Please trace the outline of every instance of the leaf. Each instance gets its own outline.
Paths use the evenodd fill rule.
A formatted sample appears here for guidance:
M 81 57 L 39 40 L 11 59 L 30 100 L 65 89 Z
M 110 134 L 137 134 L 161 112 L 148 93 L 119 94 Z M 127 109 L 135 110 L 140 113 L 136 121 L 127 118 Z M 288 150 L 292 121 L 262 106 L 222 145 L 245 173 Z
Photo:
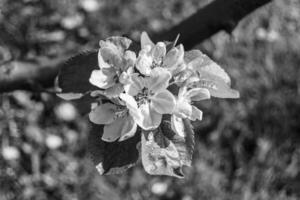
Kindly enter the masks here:
M 80 93 L 57 93 L 56 95 L 61 98 L 65 100 L 70 100 L 79 99 L 84 95 Z
M 141 152 L 143 166 L 146 172 L 153 175 L 166 175 L 173 176 L 179 178 L 183 178 L 182 165 L 180 160 L 180 156 L 174 144 L 164 136 L 160 128 L 150 131 L 142 131 Z
M 193 60 L 202 56 L 204 54 L 199 50 L 193 49 L 195 50 L 186 51 L 184 55 L 184 60 L 187 64 L 191 62 Z
M 84 93 L 98 89 L 97 87 L 89 83 L 89 79 L 93 70 L 98 69 L 99 69 L 98 64 L 98 59 L 97 55 L 99 51 L 95 50 L 94 51 L 90 51 L 76 55 L 68 60 L 61 66 L 60 71 L 58 75 L 58 85 L 61 90 L 62 93 Z
M 209 78 L 215 79 L 214 78 L 220 79 L 226 83 L 226 84 L 230 85 L 230 78 L 223 68 L 222 68 L 216 63 L 207 56 L 199 51 L 198 53 L 198 57 L 195 58 L 189 62 L 189 65 L 195 70 L 203 77 L 205 78 L 208 74 Z M 192 55 L 195 56 L 197 55 Z
M 121 142 L 115 141 L 117 142 L 105 142 L 101 139 L 103 132 L 103 125 L 98 125 L 91 123 L 91 129 L 89 135 L 88 146 L 89 144 L 89 150 L 93 161 L 98 171 L 101 175 L 108 174 L 117 174 L 122 173 L 129 168 L 135 165 L 138 160 L 139 156 L 139 151 L 137 148 L 138 144 L 140 141 L 140 135 L 136 133 L 133 137 Z
M 162 121 L 161 127 L 165 136 L 174 144 L 180 156 L 180 160 L 182 165 L 191 166 L 192 161 L 192 157 L 194 149 L 195 142 L 194 139 L 194 133 L 193 128 L 189 120 L 187 119 L 183 119 L 185 137 L 182 137 L 175 133 L 171 128 L 170 122 L 166 120 Z
M 211 77 L 210 75 L 206 75 L 206 77 L 200 77 L 200 80 L 193 82 L 188 85 L 188 87 L 193 88 L 198 88 L 196 87 L 204 88 L 208 89 L 211 95 L 211 96 L 221 98 L 238 98 L 240 97 L 239 92 L 233 89 L 232 90 L 228 84 L 227 84 L 222 80 L 216 77 Z

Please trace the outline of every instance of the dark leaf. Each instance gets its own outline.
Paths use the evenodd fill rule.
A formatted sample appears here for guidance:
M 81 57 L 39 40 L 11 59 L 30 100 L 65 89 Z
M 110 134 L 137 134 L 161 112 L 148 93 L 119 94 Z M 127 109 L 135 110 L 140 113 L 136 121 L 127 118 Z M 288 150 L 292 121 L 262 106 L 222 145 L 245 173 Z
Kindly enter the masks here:
M 89 113 L 91 110 L 92 103 L 96 103 L 97 102 L 96 98 L 92 97 L 91 96 L 89 93 L 85 95 L 79 99 L 72 100 L 72 101 L 75 105 L 77 109 L 81 115 L 85 115 Z
M 58 76 L 58 85 L 61 90 L 62 93 L 79 93 L 83 94 L 89 91 L 100 89 L 90 84 L 89 81 L 90 76 L 93 70 L 98 69 L 99 69 L 98 64 L 97 50 L 94 50 L 79 54 L 71 58 L 62 65 Z
M 121 142 L 115 141 L 117 142 L 105 142 L 101 139 L 103 132 L 103 125 L 98 125 L 91 123 L 91 128 L 89 136 L 89 149 L 92 159 L 95 164 L 97 169 L 100 174 L 114 174 L 121 173 L 131 167 L 135 165 L 138 160 L 139 156 L 139 150 L 137 149 L 137 145 L 140 141 L 140 134 L 136 133 L 135 136 L 127 140 Z
M 181 178 L 183 177 L 182 169 L 182 165 L 180 160 L 180 156 L 173 142 L 171 142 L 168 138 L 164 136 L 160 128 L 152 131 L 142 131 L 141 151 L 142 161 L 145 171 L 153 175 L 166 175 Z

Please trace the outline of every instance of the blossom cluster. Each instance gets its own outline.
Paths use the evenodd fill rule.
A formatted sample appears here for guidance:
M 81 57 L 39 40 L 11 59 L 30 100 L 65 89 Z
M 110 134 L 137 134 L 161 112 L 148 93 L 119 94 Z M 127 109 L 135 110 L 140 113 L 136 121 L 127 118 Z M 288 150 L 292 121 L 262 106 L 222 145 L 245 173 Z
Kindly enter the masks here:
M 139 127 L 144 130 L 153 130 L 159 127 L 161 123 L 163 114 L 167 114 L 171 115 L 171 124 L 172 130 L 180 136 L 184 137 L 183 123 L 182 119 L 198 120 L 202 120 L 202 113 L 192 102 L 210 98 L 210 93 L 208 89 L 203 87 L 190 87 L 193 82 L 199 81 L 196 68 L 198 63 L 202 61 L 197 57 L 186 62 L 184 49 L 183 45 L 175 46 L 175 42 L 167 44 L 163 42 L 153 43 L 144 31 L 141 36 L 141 49 L 137 54 L 133 51 L 129 49 L 131 42 L 128 38 L 122 37 L 111 37 L 104 41 L 100 41 L 100 47 L 98 53 L 98 65 L 99 69 L 92 71 L 89 82 L 100 89 L 91 93 L 94 98 L 98 96 L 100 100 L 98 104 L 94 105 L 89 115 L 91 122 L 104 125 L 102 140 L 107 142 L 122 141 L 132 137 L 136 132 Z
M 61 68 L 57 83 L 61 91 L 56 95 L 67 100 L 75 100 L 84 111 L 83 113 L 89 113 L 89 118 L 91 125 L 89 136 L 89 142 L 90 152 L 99 174 L 109 174 L 120 173 L 132 166 L 141 158 L 145 170 L 150 174 L 182 177 L 182 166 L 191 166 L 192 155 L 194 147 L 194 133 L 189 121 L 202 120 L 202 111 L 198 109 L 196 102 L 214 97 L 221 98 L 239 98 L 239 92 L 230 88 L 230 78 L 222 68 L 199 50 L 185 51 L 182 44 L 177 45 L 177 39 L 172 42 L 161 42 L 153 43 L 144 31 L 141 35 L 139 50 L 130 39 L 123 37 L 111 37 L 101 41 L 99 50 L 80 54 L 68 60 Z

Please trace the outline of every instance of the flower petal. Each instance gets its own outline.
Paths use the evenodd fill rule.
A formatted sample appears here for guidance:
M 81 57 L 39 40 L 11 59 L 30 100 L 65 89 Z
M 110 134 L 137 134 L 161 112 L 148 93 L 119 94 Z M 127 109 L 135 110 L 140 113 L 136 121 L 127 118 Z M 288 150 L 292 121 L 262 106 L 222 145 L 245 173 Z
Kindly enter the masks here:
M 106 142 L 113 142 L 117 140 L 121 135 L 121 132 L 123 120 L 124 119 L 118 118 L 110 124 L 105 125 L 103 129 L 103 134 L 101 139 Z
M 119 141 L 123 141 L 130 138 L 130 137 L 134 136 L 135 133 L 137 129 L 137 125 L 134 121 L 132 117 L 130 115 L 126 115 L 126 116 L 119 118 L 118 117 L 115 121 L 110 124 L 104 126 L 102 140 L 108 142 L 112 142 L 120 138 Z
M 114 121 L 116 106 L 110 103 L 106 103 L 99 106 L 98 106 L 89 113 L 89 117 L 90 121 L 96 124 L 109 124 L 113 122 Z
M 192 101 L 199 101 L 207 99 L 210 99 L 210 94 L 208 89 L 204 88 L 193 88 L 186 92 L 185 96 Z
M 183 45 L 179 45 L 179 47 L 175 47 L 170 50 L 167 54 L 163 62 L 163 67 L 168 68 L 170 70 L 174 70 L 178 71 L 178 69 L 176 70 L 177 67 L 182 63 L 183 63 L 184 51 Z
M 119 50 L 120 51 L 122 52 L 129 48 L 130 44 L 131 46 L 132 41 L 129 39 L 125 37 L 115 36 L 107 38 L 105 41 L 100 41 L 100 46 L 103 47 L 106 45 L 112 45 L 116 46 Z
M 144 103 L 146 104 L 142 104 L 139 108 L 139 114 L 137 119 L 134 115 L 133 117 L 138 125 L 143 129 L 146 130 L 151 130 L 156 128 L 160 125 L 162 118 L 162 114 L 161 114 L 157 112 L 151 107 L 149 103 Z
M 124 66 L 120 67 L 122 68 L 122 71 L 126 71 L 128 68 L 133 67 L 134 67 L 135 64 L 137 59 L 135 52 L 128 50 L 126 51 L 125 52 L 123 58 L 124 58 L 124 62 L 125 62 Z
M 133 116 L 128 115 L 126 118 L 122 127 L 121 136 L 119 140 L 120 142 L 128 139 L 134 136 L 137 130 L 137 125 L 132 117 Z
M 157 93 L 152 96 L 151 97 L 151 105 L 158 113 L 163 114 L 171 114 L 173 111 L 175 107 L 176 103 L 175 97 L 174 96 L 170 91 L 166 90 L 162 90 L 161 92 Z
M 203 113 L 202 112 L 202 111 L 197 108 L 198 107 L 192 106 L 192 113 L 190 117 L 188 118 L 193 121 L 196 120 L 202 120 Z
M 125 92 L 130 95 L 133 96 L 137 95 L 145 86 L 145 83 L 144 78 L 143 78 L 136 73 L 135 73 L 131 75 L 130 74 L 130 78 L 129 83 L 124 86 Z
M 112 46 L 113 47 L 108 47 L 100 48 L 100 50 L 102 57 L 104 61 L 105 62 L 113 67 L 117 69 L 120 69 L 122 66 L 122 55 L 121 53 L 116 47 Z
M 146 32 L 142 32 L 141 35 L 141 48 L 143 49 L 145 46 L 150 45 L 152 48 L 154 45 L 154 44 L 151 40 Z
M 151 76 L 147 78 L 147 83 L 146 81 L 147 86 L 146 87 L 151 91 L 155 93 L 165 89 L 168 87 L 169 83 L 169 81 L 171 78 L 172 77 L 170 72 L 163 68 L 159 67 L 155 68 L 151 71 Z
M 138 106 L 136 100 L 131 96 L 125 93 L 121 93 L 120 96 L 121 99 L 126 103 L 126 107 L 128 108 L 130 112 L 133 117 L 133 118 L 137 118 L 139 117 L 138 110 Z
M 159 42 L 152 48 L 151 52 L 153 59 L 156 62 L 161 62 L 164 57 L 165 57 L 166 53 L 166 46 L 163 42 Z
M 105 68 L 106 69 L 98 70 L 93 70 L 91 76 L 89 80 L 90 83 L 102 89 L 106 89 L 114 85 L 115 83 L 114 78 L 115 74 L 111 69 Z
M 192 107 L 188 101 L 187 99 L 178 99 L 176 103 L 176 106 L 174 112 L 178 117 L 185 118 L 189 118 L 192 114 Z
M 100 49 L 98 52 L 98 64 L 100 68 L 101 69 L 106 68 L 110 68 L 111 66 L 107 63 L 105 62 L 103 58 Z
M 119 82 L 125 85 L 125 84 L 129 84 L 130 82 L 131 76 L 133 75 L 134 69 L 133 67 L 129 67 L 127 70 L 122 72 L 119 77 Z
M 171 118 L 171 126 L 172 130 L 180 136 L 183 137 L 185 137 L 185 133 L 184 131 L 185 129 L 184 124 L 182 118 L 178 117 L 174 115 L 172 115 Z
M 151 68 L 153 60 L 153 58 L 149 55 L 142 49 L 140 53 L 138 59 L 137 57 L 136 67 L 139 71 L 141 73 L 147 76 L 149 76 L 151 72 Z
M 103 95 L 104 95 L 109 98 L 115 98 L 119 96 L 123 91 L 124 89 L 122 84 L 120 83 L 118 83 L 109 88 L 104 91 L 103 90 Z

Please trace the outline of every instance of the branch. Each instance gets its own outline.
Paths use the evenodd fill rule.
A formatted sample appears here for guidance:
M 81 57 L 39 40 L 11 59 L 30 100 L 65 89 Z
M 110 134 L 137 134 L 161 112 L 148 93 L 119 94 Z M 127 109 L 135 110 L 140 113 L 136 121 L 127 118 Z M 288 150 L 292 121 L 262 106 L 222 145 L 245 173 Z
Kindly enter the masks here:
M 16 90 L 21 90 L 40 91 L 44 88 L 53 87 L 55 78 L 57 75 L 62 62 L 63 63 L 65 59 L 61 58 L 55 59 L 51 59 L 43 57 L 33 61 L 14 61 L 5 63 L 0 66 L 0 93 L 8 92 Z
M 216 33 L 222 30 L 231 33 L 238 24 L 243 18 L 257 9 L 262 6 L 263 6 L 272 1 L 273 0 L 215 0 L 215 1 L 206 6 L 199 10 L 193 15 L 183 21 L 179 24 L 175 26 L 168 30 L 155 34 L 152 36 L 155 41 L 162 40 L 170 41 L 175 39 L 178 34 L 180 35 L 178 42 L 184 44 L 185 48 L 188 49 L 192 48 L 196 44 L 197 44 L 210 37 Z
M 258 8 L 270 2 L 272 0 L 215 0 L 215 1 L 201 9 L 196 13 L 176 26 L 166 31 L 152 35 L 153 41 L 166 40 L 174 40 L 179 32 L 180 37 L 178 42 L 184 44 L 185 48 L 189 49 L 198 43 L 208 38 L 222 29 L 230 33 L 233 30 L 241 19 Z M 66 56 L 63 58 L 54 59 L 40 58 L 35 61 L 15 61 L 1 65 L 0 68 L 0 93 L 21 89 L 26 90 L 36 91 L 42 88 L 53 86 L 55 78 L 58 73 L 60 67 L 64 61 Z

